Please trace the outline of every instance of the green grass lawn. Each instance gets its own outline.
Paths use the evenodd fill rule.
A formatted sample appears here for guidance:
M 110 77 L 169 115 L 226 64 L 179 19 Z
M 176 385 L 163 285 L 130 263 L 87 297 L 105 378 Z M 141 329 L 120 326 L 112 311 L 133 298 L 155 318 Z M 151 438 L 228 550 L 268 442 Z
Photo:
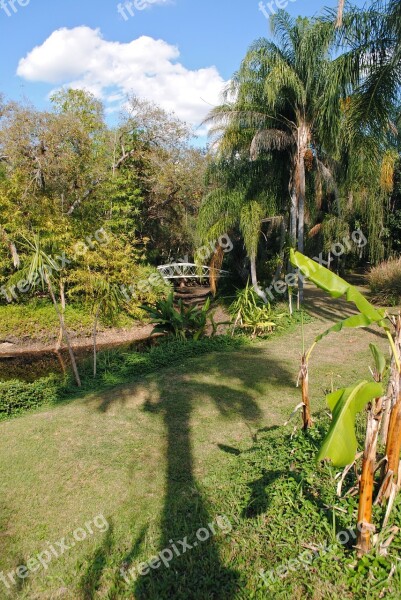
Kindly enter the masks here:
M 143 600 L 306 598 L 378 598 L 393 560 L 372 562 L 371 578 L 360 572 L 353 576 L 354 554 L 344 547 L 317 556 L 312 566 L 296 569 L 267 587 L 258 571 L 280 567 L 309 548 L 332 539 L 335 532 L 354 525 L 355 499 L 336 499 L 334 472 L 327 467 L 317 470 L 313 462 L 321 425 L 305 440 L 302 434 L 289 439 L 299 416 L 284 430 L 283 425 L 300 398 L 295 386 L 302 343 L 301 328 L 292 332 L 233 351 L 209 354 L 144 377 L 140 381 L 1 423 L 0 476 L 0 570 L 6 575 L 60 540 L 73 541 L 72 532 L 103 514 L 110 528 L 92 527 L 93 533 L 44 567 L 7 589 L 0 580 L 0 598 L 49 599 L 133 598 Z M 386 343 L 372 332 L 348 332 L 324 340 L 311 365 L 311 390 L 315 412 L 323 412 L 325 391 L 352 383 L 357 378 L 369 377 L 369 341 L 375 340 L 385 349 Z M 134 568 L 175 544 L 176 549 L 187 536 L 189 545 L 198 545 L 148 574 L 126 583 L 119 570 Z M 332 307 L 312 300 L 316 320 L 305 327 L 307 343 L 335 316 Z M 400 577 L 396 571 L 386 598 L 400 598 Z M 215 533 L 205 542 L 196 541 L 195 533 L 213 523 Z M 215 523 L 218 516 L 226 516 L 232 526 L 224 530 Z M 401 520 L 398 504 L 393 519 Z

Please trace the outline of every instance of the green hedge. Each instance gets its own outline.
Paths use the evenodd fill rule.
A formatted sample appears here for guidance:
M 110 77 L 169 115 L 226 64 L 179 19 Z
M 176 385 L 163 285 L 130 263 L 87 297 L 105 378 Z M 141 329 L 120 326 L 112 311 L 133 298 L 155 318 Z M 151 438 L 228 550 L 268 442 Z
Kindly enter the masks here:
M 205 338 L 199 341 L 163 340 L 158 346 L 148 349 L 143 352 L 128 352 L 120 350 L 115 350 L 100 352 L 98 360 L 98 378 L 93 380 L 91 360 L 79 366 L 82 382 L 82 389 L 77 388 L 71 375 L 64 379 L 61 375 L 52 375 L 48 377 L 39 379 L 32 383 L 15 380 L 0 383 L 0 421 L 47 404 L 54 404 L 64 399 L 72 398 L 93 391 L 99 391 L 120 384 L 128 383 L 145 375 L 184 361 L 191 358 L 211 352 L 237 349 L 249 343 L 248 338 L 240 337 L 219 336 L 212 338 Z

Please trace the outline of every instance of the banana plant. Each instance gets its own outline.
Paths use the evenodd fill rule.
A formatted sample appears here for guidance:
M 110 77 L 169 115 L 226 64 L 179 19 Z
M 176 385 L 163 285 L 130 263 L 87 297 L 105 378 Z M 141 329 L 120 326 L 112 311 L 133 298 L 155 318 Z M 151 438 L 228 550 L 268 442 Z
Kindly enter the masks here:
M 372 503 L 378 438 L 382 417 L 385 398 L 382 382 L 386 364 L 385 357 L 375 345 L 371 344 L 370 348 L 375 362 L 374 382 L 363 381 L 351 387 L 337 391 L 327 397 L 327 402 L 333 416 L 332 424 L 319 452 L 317 460 L 330 459 L 334 465 L 343 467 L 354 462 L 357 445 L 355 430 L 356 415 L 369 405 L 368 419 L 362 468 L 358 516 L 358 551 L 361 556 L 370 550 L 371 542 L 371 533 L 374 528 L 371 522 L 372 514 Z M 386 333 L 393 353 L 391 377 L 389 388 L 395 390 L 390 407 L 388 433 L 386 441 L 386 464 L 383 475 L 384 480 L 379 493 L 378 500 L 389 500 L 385 523 L 388 519 L 399 485 L 398 476 L 400 463 L 401 441 L 401 386 L 400 353 L 389 326 L 385 310 L 376 308 L 353 286 L 321 265 L 297 252 L 291 251 L 290 259 L 292 264 L 317 286 L 335 298 L 344 296 L 357 307 L 358 313 L 341 321 L 317 336 L 308 353 L 304 353 L 302 360 L 301 377 L 308 383 L 308 361 L 315 346 L 327 335 L 349 328 L 361 328 L 376 324 Z
M 292 265 L 299 269 L 301 273 L 322 290 L 327 292 L 334 298 L 339 298 L 345 296 L 347 301 L 354 303 L 359 313 L 341 321 L 318 336 L 306 356 L 308 360 L 316 344 L 326 336 L 333 332 L 337 332 L 347 328 L 360 328 L 375 324 L 379 325 L 385 332 L 388 338 L 394 354 L 398 363 L 398 369 L 400 369 L 399 361 L 390 329 L 386 322 L 386 311 L 383 309 L 379 309 L 372 305 L 359 290 L 325 267 L 310 259 L 302 254 L 291 249 L 290 258 Z
M 371 547 L 371 534 L 374 529 L 372 522 L 372 513 L 374 486 L 374 476 L 376 465 L 377 449 L 379 432 L 382 420 L 383 410 L 383 394 L 371 402 L 369 408 L 361 475 L 359 485 L 358 529 L 358 537 L 357 542 L 358 552 L 360 557 L 370 551 Z M 381 383 L 383 379 L 386 368 L 386 360 L 383 354 L 375 344 L 369 344 L 375 363 L 374 378 L 377 383 Z
M 324 440 L 316 460 L 320 461 L 328 459 L 337 467 L 344 467 L 350 464 L 354 461 L 357 448 L 357 442 L 355 430 L 355 422 L 357 414 L 362 411 L 369 402 L 383 395 L 383 387 L 380 383 L 372 382 L 362 381 L 352 386 L 344 389 L 340 389 L 327 396 L 327 404 L 332 413 L 332 422 L 329 431 Z
M 307 430 L 311 426 L 310 411 L 310 400 L 308 391 L 309 367 L 309 359 L 318 342 L 331 333 L 337 332 L 349 328 L 360 328 L 375 324 L 383 328 L 388 338 L 399 370 L 399 361 L 391 332 L 386 322 L 386 312 L 382 309 L 378 309 L 367 300 L 359 290 L 331 271 L 300 253 L 291 249 L 290 260 L 293 266 L 299 269 L 301 273 L 321 289 L 327 292 L 334 298 L 345 296 L 348 301 L 353 303 L 360 312 L 341 321 L 317 336 L 308 352 L 303 354 L 300 375 L 300 379 L 302 386 L 304 410 L 304 429 Z

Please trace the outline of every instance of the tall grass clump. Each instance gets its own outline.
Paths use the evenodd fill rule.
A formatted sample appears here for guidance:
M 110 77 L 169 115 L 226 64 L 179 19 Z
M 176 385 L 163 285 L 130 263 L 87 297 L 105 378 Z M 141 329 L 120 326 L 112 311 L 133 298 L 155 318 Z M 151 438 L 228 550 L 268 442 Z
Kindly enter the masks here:
M 395 305 L 399 303 L 401 299 L 401 258 L 390 259 L 372 268 L 368 275 L 368 282 L 371 290 L 376 300 L 387 305 Z

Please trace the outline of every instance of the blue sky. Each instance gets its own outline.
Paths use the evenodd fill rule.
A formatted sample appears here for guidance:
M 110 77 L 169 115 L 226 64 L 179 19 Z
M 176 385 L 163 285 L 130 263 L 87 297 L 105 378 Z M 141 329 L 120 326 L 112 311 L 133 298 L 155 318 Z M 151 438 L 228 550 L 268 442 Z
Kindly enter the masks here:
M 117 9 L 118 2 L 113 0 L 0 0 L 0 20 L 1 90 L 7 97 L 18 99 L 25 96 L 39 107 L 47 107 L 49 93 L 63 84 L 89 88 L 105 101 L 111 121 L 130 90 L 141 96 L 146 96 L 194 124 L 200 122 L 209 107 L 217 102 L 219 91 L 237 68 L 250 43 L 259 36 L 269 36 L 269 23 L 258 7 L 258 0 L 152 0 L 152 4 L 142 10 L 137 9 L 145 0 L 135 0 L 137 6 L 131 5 L 133 16 L 125 9 L 126 21 Z M 288 2 L 288 10 L 291 14 L 314 15 L 327 5 L 335 6 L 335 0 L 297 0 Z M 16 12 L 11 8 L 14 1 Z

